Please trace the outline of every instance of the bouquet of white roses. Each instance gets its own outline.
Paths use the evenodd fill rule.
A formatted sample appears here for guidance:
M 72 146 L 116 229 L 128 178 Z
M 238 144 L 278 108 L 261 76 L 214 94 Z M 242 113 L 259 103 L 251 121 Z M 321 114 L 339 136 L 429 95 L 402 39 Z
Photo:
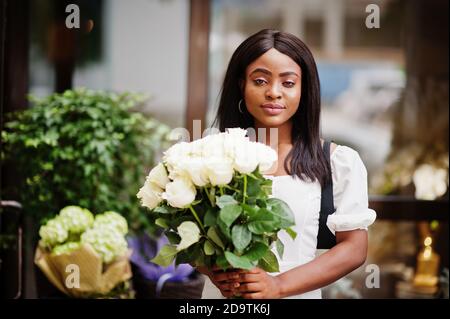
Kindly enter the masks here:
M 234 128 L 225 133 L 210 135 L 190 143 L 183 142 L 175 144 L 164 153 L 163 161 L 151 170 L 137 196 L 145 207 L 149 208 L 156 218 L 155 223 L 164 229 L 165 235 L 169 238 L 170 244 L 164 246 L 152 261 L 166 267 L 176 258 L 176 263 L 186 263 L 210 267 L 217 265 L 224 269 L 231 268 L 249 269 L 258 266 L 269 272 L 279 272 L 278 261 L 271 249 L 275 243 L 279 256 L 283 254 L 283 244 L 278 238 L 277 233 L 284 228 L 293 239 L 297 234 L 289 227 L 294 225 L 294 216 L 287 204 L 280 199 L 270 198 L 272 181 L 261 175 L 277 161 L 277 154 L 273 149 L 261 143 L 250 141 L 244 129 Z
M 53 284 L 62 292 L 72 297 L 82 297 L 103 296 L 110 292 L 113 288 L 131 278 L 131 268 L 128 260 L 130 253 L 125 236 L 128 231 L 127 221 L 118 213 L 110 211 L 94 216 L 89 210 L 76 206 L 67 206 L 61 210 L 59 214 L 42 226 L 39 231 L 40 239 L 35 256 L 35 262 Z M 72 278 L 73 265 L 77 267 L 78 281 L 67 284 Z

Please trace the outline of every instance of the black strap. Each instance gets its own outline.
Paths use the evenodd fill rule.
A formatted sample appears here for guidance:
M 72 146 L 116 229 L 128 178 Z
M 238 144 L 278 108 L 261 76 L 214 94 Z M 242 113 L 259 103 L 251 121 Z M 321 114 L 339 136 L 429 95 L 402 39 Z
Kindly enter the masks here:
M 321 207 L 319 219 L 319 228 L 317 240 L 317 249 L 329 249 L 336 245 L 336 239 L 335 235 L 331 232 L 326 224 L 329 215 L 334 213 L 333 186 L 331 173 L 330 156 L 330 142 L 326 141 L 323 144 L 323 149 L 329 170 L 330 173 L 328 177 L 329 182 L 322 187 L 321 194 Z

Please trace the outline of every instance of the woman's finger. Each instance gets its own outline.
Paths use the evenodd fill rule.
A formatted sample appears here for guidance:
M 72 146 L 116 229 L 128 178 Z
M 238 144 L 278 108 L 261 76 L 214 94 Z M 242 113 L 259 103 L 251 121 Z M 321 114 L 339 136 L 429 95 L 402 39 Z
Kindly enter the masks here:
M 230 273 L 226 272 L 221 273 L 217 272 L 216 272 L 212 274 L 212 278 L 213 277 L 215 281 L 221 282 L 226 281 L 238 281 L 239 279 L 239 273 L 231 272 Z
M 208 275 L 210 272 L 207 267 L 202 266 L 198 266 L 197 268 L 196 266 L 197 271 L 198 271 L 203 274 L 206 275 Z
M 241 284 L 240 287 L 237 288 L 238 291 L 242 293 L 249 293 L 260 292 L 262 289 L 262 287 L 260 283 L 244 283 L 246 284 Z
M 238 283 L 222 283 L 219 285 L 220 289 L 220 290 L 227 291 L 231 291 L 235 290 L 240 287 L 240 284 Z
M 249 283 L 254 282 L 258 282 L 262 279 L 261 278 L 260 274 L 259 274 L 243 273 L 245 274 L 240 274 L 239 279 L 240 282 L 244 282 Z
M 246 293 L 241 296 L 245 299 L 262 299 L 262 294 L 260 293 Z

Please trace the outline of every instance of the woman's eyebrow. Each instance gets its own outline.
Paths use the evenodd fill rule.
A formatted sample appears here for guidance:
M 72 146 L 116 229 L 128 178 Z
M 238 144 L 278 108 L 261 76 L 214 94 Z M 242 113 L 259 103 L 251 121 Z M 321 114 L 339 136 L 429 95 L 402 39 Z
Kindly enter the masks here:
M 271 76 L 272 74 L 273 73 L 268 70 L 263 68 L 257 68 L 251 72 L 250 75 L 255 74 L 253 73 L 258 73 L 258 72 L 266 74 Z M 278 75 L 280 76 L 284 76 L 293 75 L 298 77 L 300 76 L 296 73 L 292 71 L 286 71 L 288 72 L 283 72 Z

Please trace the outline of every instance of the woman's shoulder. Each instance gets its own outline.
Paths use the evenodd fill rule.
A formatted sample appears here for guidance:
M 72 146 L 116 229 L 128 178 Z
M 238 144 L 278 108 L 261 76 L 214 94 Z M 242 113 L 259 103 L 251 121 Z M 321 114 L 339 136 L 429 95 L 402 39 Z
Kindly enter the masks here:
M 366 176 L 367 172 L 366 168 L 360 156 L 359 152 L 351 147 L 344 145 L 339 144 L 335 144 L 334 149 L 331 147 L 330 163 L 331 165 L 333 175 L 339 175 L 337 176 L 348 175 L 357 175 Z
M 359 155 L 355 150 L 350 147 L 343 145 L 337 144 L 333 142 L 331 142 L 330 145 L 330 156 L 332 157 L 334 156 L 336 152 L 340 155 L 346 156 Z M 322 147 L 325 140 L 321 139 Z

